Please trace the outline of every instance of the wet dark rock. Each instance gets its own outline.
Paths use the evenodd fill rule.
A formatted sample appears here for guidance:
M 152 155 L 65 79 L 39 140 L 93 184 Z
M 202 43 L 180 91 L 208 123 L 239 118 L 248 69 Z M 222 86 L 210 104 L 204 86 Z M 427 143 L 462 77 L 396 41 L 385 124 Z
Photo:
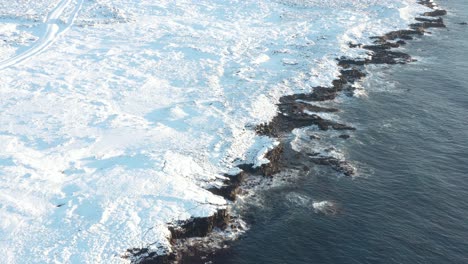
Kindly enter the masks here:
M 407 63 L 413 61 L 410 55 L 407 54 L 402 52 L 394 51 L 389 51 L 386 50 L 382 51 L 377 51 L 373 53 L 371 58 L 368 63 L 375 64 L 402 64 Z
M 315 115 L 312 115 L 313 118 L 315 118 L 315 120 L 314 124 L 318 125 L 318 127 L 322 130 L 327 130 L 331 129 L 338 130 L 355 130 L 355 128 L 348 125 L 343 124 L 330 120 L 324 119 L 319 116 Z
M 340 134 L 339 138 L 344 139 L 348 139 L 352 136 L 345 134 L 341 135 Z
M 315 135 L 310 135 L 309 138 L 315 140 L 320 140 L 321 138 L 319 136 Z
M 436 4 L 430 0 L 422 0 L 418 2 L 420 4 L 428 7 L 434 9 L 436 6 Z
M 356 44 L 349 42 L 348 44 L 350 48 L 356 48 L 361 46 L 361 44 Z
M 375 45 L 366 45 L 362 46 L 362 48 L 373 51 L 377 51 L 388 50 L 393 48 L 397 48 L 401 45 L 399 43 L 395 42 L 384 42 L 386 43 Z
M 447 11 L 445 10 L 435 10 L 433 11 L 424 13 L 423 15 L 426 16 L 434 17 L 439 16 L 443 16 L 447 14 Z
M 283 152 L 283 144 L 280 144 L 268 152 L 265 156 L 270 162 L 266 164 L 264 164 L 260 167 L 260 171 L 263 176 L 270 177 L 277 173 L 281 171 L 282 165 L 281 160 Z
M 297 128 L 306 127 L 314 125 L 318 126 L 320 130 L 327 130 L 331 129 L 338 130 L 356 130 L 353 127 L 330 120 L 321 117 L 315 114 L 289 115 L 280 114 L 275 117 L 270 123 L 259 126 L 256 131 L 261 135 L 264 135 L 276 137 L 288 133 Z
M 416 17 L 415 20 L 421 22 L 438 23 L 443 23 L 443 19 L 441 17 L 435 18 L 437 19 L 432 18 L 422 17 Z
M 258 169 L 256 169 L 254 164 L 241 164 L 237 166 L 237 167 L 246 173 L 251 174 L 256 174 L 258 173 Z
M 352 66 L 363 66 L 368 63 L 367 62 L 366 60 L 356 59 L 352 59 L 343 57 L 338 59 L 338 65 L 342 67 L 343 68 L 349 68 Z
M 131 258 L 135 260 L 131 262 L 133 263 L 144 264 L 166 264 L 175 263 L 176 259 L 176 255 L 174 254 L 158 255 L 154 252 L 148 252 L 150 251 L 146 248 L 133 248 L 127 250 L 126 254 L 133 257 Z M 128 257 L 123 257 L 126 258 Z
M 340 58 L 338 61 L 338 65 L 346 69 L 347 68 L 358 66 L 362 66 L 368 64 L 397 64 L 406 63 L 412 61 L 411 56 L 405 53 L 396 51 L 391 51 L 392 48 L 396 48 L 402 45 L 407 43 L 401 40 L 395 42 L 391 42 L 385 41 L 389 38 L 394 39 L 398 37 L 408 39 L 409 35 L 405 35 L 409 32 L 413 32 L 410 34 L 417 34 L 416 31 L 409 30 L 407 31 L 396 31 L 392 34 L 386 37 L 375 37 L 379 39 L 378 43 L 382 44 L 370 45 L 366 45 L 361 47 L 372 52 L 370 59 L 360 60 L 355 60 L 347 58 Z M 350 81 L 353 82 L 365 76 L 361 71 L 354 69 L 355 71 L 360 72 L 361 76 L 356 79 Z M 348 72 L 346 71 L 342 71 L 342 79 Z
M 310 160 L 314 163 L 318 165 L 324 165 L 329 166 L 334 169 L 334 170 L 343 174 L 346 176 L 351 176 L 355 175 L 355 168 L 348 163 L 348 162 L 332 157 L 319 157 L 311 156 Z
M 263 123 L 256 126 L 255 131 L 258 135 L 273 136 L 275 137 L 278 136 L 277 132 L 275 128 L 272 124 L 273 121 L 269 123 Z M 245 171 L 249 172 L 250 171 L 244 170 Z M 242 169 L 244 168 L 239 167 Z M 253 167 L 253 164 L 252 165 Z
M 364 72 L 359 69 L 353 68 L 351 69 L 343 69 L 339 78 L 333 81 L 333 87 L 315 87 L 312 93 L 295 94 L 281 97 L 278 106 L 280 112 L 269 124 L 262 124 L 256 127 L 256 132 L 260 135 L 265 135 L 273 137 L 278 137 L 288 133 L 297 128 L 306 127 L 316 125 L 322 130 L 327 130 L 331 129 L 338 130 L 354 130 L 353 127 L 330 120 L 325 119 L 314 113 L 327 112 L 335 112 L 339 109 L 323 107 L 312 104 L 312 102 L 316 102 L 327 101 L 335 99 L 338 94 L 343 91 L 350 92 L 354 89 L 351 85 L 366 76 Z
M 468 25 L 468 23 L 466 22 L 461 22 L 457 24 L 461 25 Z
M 336 87 L 315 87 L 312 93 L 308 93 L 296 94 L 282 97 L 280 100 L 280 103 L 286 103 L 295 101 L 299 100 L 315 102 L 320 101 L 326 101 L 335 99 L 337 95 L 337 93 L 341 91 L 341 89 Z
M 332 100 L 337 97 L 337 93 L 340 91 L 335 87 L 331 88 L 327 87 L 315 87 L 312 93 L 307 95 L 303 94 L 297 96 L 297 99 L 307 100 L 314 101 L 325 101 Z
M 412 29 L 410 30 L 402 30 L 392 31 L 382 36 L 377 37 L 373 37 L 371 38 L 377 39 L 377 43 L 385 43 L 390 40 L 395 40 L 399 39 L 406 40 L 412 40 L 414 35 L 423 35 L 424 30 L 418 29 Z
M 206 260 L 212 258 L 215 254 L 219 254 L 222 253 L 223 249 L 219 249 L 219 248 L 215 251 L 209 248 L 209 245 L 204 245 L 197 244 L 193 245 L 187 245 L 184 247 L 183 254 L 181 254 L 177 255 L 176 262 L 178 264 L 207 264 L 212 262 L 210 262 Z
M 423 28 L 421 29 L 430 28 L 444 28 L 446 27 L 441 18 L 440 19 L 433 21 L 428 21 L 417 23 L 411 24 L 410 27 L 414 29 L 418 29 Z
M 328 89 L 332 89 L 337 92 L 335 92 L 335 99 L 337 94 L 337 93 L 343 91 L 343 89 L 348 82 L 342 77 L 344 76 L 340 76 L 340 78 L 338 79 L 333 80 L 332 83 L 333 86 Z M 331 98 L 330 100 L 332 100 Z
M 245 172 L 242 172 L 238 174 L 233 176 L 228 175 L 224 175 L 229 178 L 228 179 L 224 181 L 224 185 L 218 188 L 214 187 L 214 188 L 207 189 L 214 194 L 217 195 L 221 196 L 228 200 L 233 201 L 235 201 L 237 195 L 239 191 L 239 188 L 245 176 Z
M 215 228 L 225 229 L 228 225 L 230 220 L 230 216 L 226 209 L 219 209 L 217 212 L 210 216 L 206 217 L 192 218 L 185 221 L 179 221 L 168 227 L 171 233 L 171 241 L 174 245 L 178 239 L 183 239 L 195 237 L 205 237 Z M 150 252 L 148 248 L 136 248 L 128 249 L 124 257 L 122 258 L 130 259 L 132 263 L 145 264 L 157 264 L 188 263 L 196 263 L 192 261 L 188 262 L 183 260 L 192 258 L 194 252 L 202 252 L 203 245 L 194 244 L 196 245 L 187 245 L 187 247 L 175 253 L 169 253 L 158 255 L 154 252 Z M 200 259 L 201 254 L 194 259 Z
M 219 209 L 216 213 L 211 216 L 206 217 L 192 218 L 188 220 L 184 221 L 178 221 L 173 225 L 169 227 L 171 234 L 171 239 L 178 239 L 196 237 L 205 237 L 215 228 L 226 229 L 230 217 L 226 209 Z
M 315 87 L 313 91 L 310 98 L 313 101 L 325 101 L 332 100 L 335 98 L 336 98 L 338 92 L 339 92 L 341 88 L 342 87 L 334 85 L 336 86 L 330 88 L 328 87 Z
M 365 60 L 339 59 L 339 65 L 344 68 L 349 68 L 353 66 L 359 66 L 369 64 L 402 64 L 407 63 L 413 61 L 410 55 L 402 52 L 394 51 L 385 48 L 380 45 L 376 45 L 372 46 L 367 46 L 369 50 L 372 50 L 371 58 Z
M 240 174 L 242 178 L 236 180 L 240 186 L 246 173 L 253 175 L 261 175 L 266 177 L 270 177 L 279 172 L 283 166 L 282 162 L 281 162 L 283 154 L 284 149 L 284 145 L 281 143 L 269 151 L 265 154 L 265 158 L 269 160 L 269 163 L 256 167 L 252 164 L 244 164 L 238 165 L 238 169 L 239 168 L 245 172 Z M 257 133 L 261 135 L 267 135 L 272 136 L 271 134 L 262 134 L 257 130 Z M 270 124 L 264 124 L 265 127 L 270 126 Z M 270 133 L 270 130 L 264 130 Z
M 341 70 L 340 73 L 341 73 L 340 80 L 345 81 L 345 83 L 353 83 L 365 77 L 366 75 L 363 71 L 356 69 L 351 69 L 347 70 Z
M 327 112 L 329 113 L 334 112 L 338 112 L 339 110 L 335 108 L 330 108 L 322 107 L 306 103 L 294 101 L 288 102 L 284 99 L 283 102 L 279 104 L 278 105 L 280 111 L 284 113 L 292 113 L 296 115 L 299 115 L 304 113 L 304 111 L 317 112 Z

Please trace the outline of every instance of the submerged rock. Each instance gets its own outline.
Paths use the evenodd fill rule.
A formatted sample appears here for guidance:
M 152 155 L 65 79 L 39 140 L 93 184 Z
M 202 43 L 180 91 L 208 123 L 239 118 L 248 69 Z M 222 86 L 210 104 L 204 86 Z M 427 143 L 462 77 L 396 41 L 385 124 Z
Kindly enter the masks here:
M 335 170 L 336 171 L 341 173 L 346 176 L 351 176 L 355 175 L 356 170 L 349 162 L 332 157 L 317 157 L 311 156 L 310 160 L 314 163 L 318 165 L 324 165 L 329 166 Z

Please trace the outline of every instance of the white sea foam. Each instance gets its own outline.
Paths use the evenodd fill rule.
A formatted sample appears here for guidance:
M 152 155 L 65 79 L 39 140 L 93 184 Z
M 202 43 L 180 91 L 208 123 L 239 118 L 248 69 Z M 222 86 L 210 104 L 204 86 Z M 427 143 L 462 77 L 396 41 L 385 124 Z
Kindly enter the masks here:
M 291 192 L 292 193 L 288 193 L 285 198 L 288 204 L 293 207 L 310 207 L 311 198 L 305 195 L 299 193 Z
M 312 205 L 316 213 L 321 213 L 327 215 L 334 215 L 338 213 L 338 207 L 334 202 L 330 201 L 317 201 L 312 203 Z
M 405 27 L 416 14 L 427 10 L 412 0 L 319 0 L 233 1 L 184 0 L 180 1 L 74 0 L 0 0 L 0 26 L 2 30 L 0 49 L 0 175 L 0 251 L 4 263 L 110 263 L 123 261 L 120 257 L 127 248 L 148 246 L 155 250 L 169 250 L 167 222 L 206 215 L 226 206 L 226 201 L 204 189 L 222 181 L 221 175 L 232 171 L 238 160 L 260 164 L 266 162 L 262 156 L 276 141 L 255 135 L 253 126 L 268 121 L 277 113 L 274 106 L 282 95 L 309 91 L 316 85 L 328 86 L 339 73 L 335 58 L 342 56 L 365 56 L 362 50 L 348 48 L 348 42 L 369 43 L 370 36 Z

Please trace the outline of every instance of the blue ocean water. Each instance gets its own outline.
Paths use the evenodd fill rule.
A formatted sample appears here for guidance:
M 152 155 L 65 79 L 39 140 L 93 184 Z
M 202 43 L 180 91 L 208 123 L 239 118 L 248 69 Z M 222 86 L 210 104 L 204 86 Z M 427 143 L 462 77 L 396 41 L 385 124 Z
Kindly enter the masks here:
M 348 159 L 358 167 L 359 176 L 355 178 L 337 176 L 333 170 L 317 167 L 306 175 L 299 175 L 293 184 L 276 187 L 259 194 L 263 201 L 262 206 L 252 204 L 248 210 L 247 220 L 251 223 L 251 230 L 243 238 L 232 245 L 231 250 L 215 259 L 214 263 L 244 264 L 253 263 L 468 263 L 468 26 L 459 23 L 468 21 L 468 2 L 464 0 L 439 1 L 450 14 L 444 18 L 448 29 L 431 29 L 433 34 L 411 42 L 405 47 L 405 51 L 418 59 L 416 63 L 399 66 L 382 66 L 373 70 L 373 75 L 365 82 L 366 96 L 343 102 L 341 118 L 359 128 L 341 147 Z M 340 213 L 333 216 L 317 213 L 308 206 L 291 203 L 291 197 L 304 201 L 334 201 L 340 206 Z

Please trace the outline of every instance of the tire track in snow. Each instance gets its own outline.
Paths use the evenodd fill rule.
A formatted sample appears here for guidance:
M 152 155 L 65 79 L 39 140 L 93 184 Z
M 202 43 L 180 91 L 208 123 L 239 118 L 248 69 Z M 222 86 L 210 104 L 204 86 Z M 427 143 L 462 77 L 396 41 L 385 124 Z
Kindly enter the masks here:
M 57 38 L 68 30 L 72 26 L 75 19 L 82 6 L 84 0 L 78 0 L 76 5 L 73 11 L 64 25 L 59 19 L 63 13 L 66 7 L 72 3 L 72 0 L 62 0 L 47 16 L 43 26 L 45 26 L 45 30 L 43 35 L 28 49 L 12 57 L 2 61 L 0 61 L 0 70 L 13 66 L 31 58 L 37 55 L 45 50 L 54 43 Z

